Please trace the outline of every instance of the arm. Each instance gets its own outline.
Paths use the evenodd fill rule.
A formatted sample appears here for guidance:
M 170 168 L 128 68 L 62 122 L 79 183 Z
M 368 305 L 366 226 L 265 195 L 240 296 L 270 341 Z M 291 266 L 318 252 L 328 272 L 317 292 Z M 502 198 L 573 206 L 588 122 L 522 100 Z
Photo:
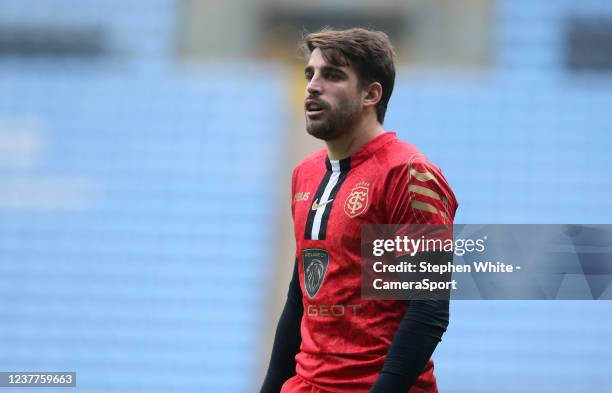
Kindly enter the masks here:
M 440 300 L 409 300 L 409 305 L 390 346 L 383 368 L 369 393 L 405 393 L 417 379 L 434 351 L 448 325 L 449 317 L 449 302 Z
M 271 357 L 267 373 L 262 386 L 260 393 L 279 393 L 284 382 L 295 374 L 295 355 L 300 351 L 301 337 L 300 328 L 303 312 L 302 295 L 299 281 L 298 270 L 298 261 L 296 257 L 293 274 L 290 284 L 286 302 L 277 326 Z
M 411 300 L 389 348 L 382 370 L 369 393 L 406 393 L 418 378 L 434 351 L 449 323 L 449 300 Z M 452 224 L 457 205 L 456 200 L 441 172 L 436 168 L 417 160 L 409 165 L 399 168 L 390 181 L 388 188 L 391 192 L 392 197 L 389 204 L 389 222 L 395 224 Z

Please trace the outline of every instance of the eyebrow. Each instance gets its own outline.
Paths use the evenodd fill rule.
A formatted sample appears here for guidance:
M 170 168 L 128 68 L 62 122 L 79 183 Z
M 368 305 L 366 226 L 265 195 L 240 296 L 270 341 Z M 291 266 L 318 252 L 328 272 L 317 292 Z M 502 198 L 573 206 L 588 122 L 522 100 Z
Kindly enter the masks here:
M 326 65 L 322 67 L 322 71 L 331 71 L 338 72 L 346 76 L 346 72 L 341 68 L 337 66 L 330 65 Z M 308 66 L 304 68 L 304 73 L 312 72 L 315 68 L 312 66 Z

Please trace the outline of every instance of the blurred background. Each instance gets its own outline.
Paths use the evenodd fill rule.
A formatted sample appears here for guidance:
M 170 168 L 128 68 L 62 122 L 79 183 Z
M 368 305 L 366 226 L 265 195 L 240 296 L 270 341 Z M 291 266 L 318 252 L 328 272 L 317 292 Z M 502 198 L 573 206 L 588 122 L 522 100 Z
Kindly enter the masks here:
M 365 26 L 388 32 L 398 51 L 398 77 L 384 127 L 416 145 L 443 169 L 460 202 L 456 223 L 612 223 L 612 3 L 604 0 L 392 0 L 366 1 L 230 0 L 222 2 L 190 0 L 1 0 L 0 17 L 0 371 L 77 371 L 78 392 L 256 392 L 267 366 L 273 333 L 286 293 L 294 260 L 289 206 L 291 167 L 321 145 L 305 135 L 302 108 L 304 63 L 295 50 L 301 35 L 324 26 Z M 441 392 L 612 392 L 612 301 L 457 301 L 452 304 L 450 328 L 434 355 Z

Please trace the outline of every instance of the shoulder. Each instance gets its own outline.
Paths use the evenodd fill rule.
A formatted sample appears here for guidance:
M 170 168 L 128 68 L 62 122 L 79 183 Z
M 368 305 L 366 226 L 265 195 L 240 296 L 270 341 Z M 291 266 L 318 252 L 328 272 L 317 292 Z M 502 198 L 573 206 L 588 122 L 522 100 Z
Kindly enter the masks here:
M 431 162 L 415 145 L 397 139 L 394 143 L 389 143 L 377 157 L 380 165 L 385 167 L 386 171 L 385 182 L 385 189 L 393 195 L 396 195 L 395 203 L 408 203 L 412 208 L 425 206 L 430 211 L 436 210 L 427 206 L 431 205 L 436 206 L 441 201 L 445 211 L 452 217 L 458 205 L 456 198 L 448 182 L 439 167 Z
M 441 171 L 437 166 L 430 162 L 428 158 L 413 144 L 397 139 L 396 139 L 382 147 L 376 156 L 378 164 L 381 170 L 385 172 L 387 176 L 392 178 L 398 176 L 404 177 L 408 180 L 412 177 L 411 174 L 418 172 L 427 172 L 436 177 L 443 177 Z
M 298 164 L 296 166 L 293 171 L 294 178 L 299 172 L 308 171 L 314 168 L 320 168 L 325 159 L 327 155 L 327 149 L 322 149 L 307 156 Z

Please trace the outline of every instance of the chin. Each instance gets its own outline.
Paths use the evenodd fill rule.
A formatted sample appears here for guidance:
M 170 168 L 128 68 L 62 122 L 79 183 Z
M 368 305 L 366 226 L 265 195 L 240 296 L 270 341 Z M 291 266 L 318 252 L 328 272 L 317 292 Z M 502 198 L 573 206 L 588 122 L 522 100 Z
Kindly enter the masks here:
M 351 129 L 356 120 L 355 116 L 346 115 L 342 116 L 337 115 L 324 118 L 310 119 L 306 117 L 306 131 L 312 136 L 320 140 L 329 141 L 333 140 L 343 135 Z
M 332 140 L 338 137 L 342 133 L 323 125 L 315 126 L 307 125 L 306 130 L 308 134 L 318 139 L 326 141 Z

